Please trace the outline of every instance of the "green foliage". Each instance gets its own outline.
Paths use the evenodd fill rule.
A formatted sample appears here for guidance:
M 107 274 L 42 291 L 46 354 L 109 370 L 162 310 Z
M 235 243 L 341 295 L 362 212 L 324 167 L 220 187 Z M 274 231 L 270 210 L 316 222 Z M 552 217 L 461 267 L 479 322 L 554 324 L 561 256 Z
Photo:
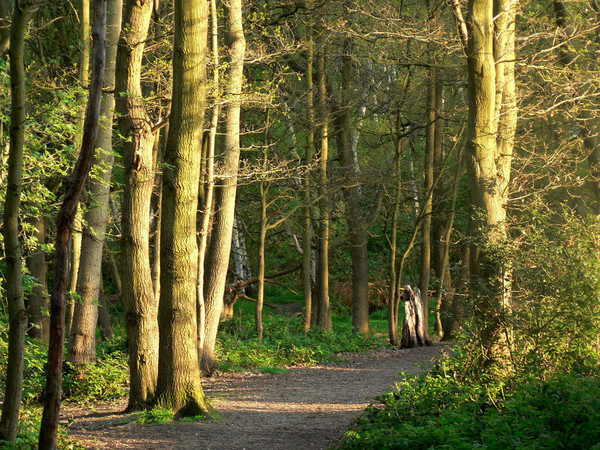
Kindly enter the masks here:
M 63 374 L 63 388 L 64 394 L 68 400 L 80 403 L 102 402 L 109 401 L 125 397 L 128 391 L 128 377 L 127 356 L 121 352 L 113 352 L 115 353 L 101 355 L 96 364 L 88 365 L 84 367 L 74 367 L 67 363 Z
M 42 408 L 29 406 L 21 409 L 19 420 L 18 434 L 15 443 L 0 440 L 0 447 L 8 449 L 28 449 L 37 448 L 40 427 L 42 414 Z M 69 439 L 67 429 L 59 423 L 57 439 L 57 447 L 63 449 L 83 449 L 83 446 L 78 445 L 76 441 Z
M 574 374 L 552 375 L 548 380 L 525 375 L 506 380 L 465 379 L 460 376 L 461 363 L 454 360 L 446 360 L 430 373 L 413 376 L 404 374 L 404 380 L 396 384 L 397 391 L 379 397 L 379 404 L 371 404 L 357 421 L 355 429 L 346 433 L 342 448 L 353 449 L 377 448 L 414 449 L 443 448 L 453 449 L 562 448 L 582 449 L 600 448 L 600 382 L 598 378 Z
M 553 210 L 540 205 L 531 209 L 531 218 L 517 241 L 517 247 L 514 252 L 515 300 L 514 323 L 518 364 L 528 371 L 573 371 L 581 373 L 592 373 L 598 370 L 599 358 L 597 337 L 600 328 L 600 220 L 597 216 L 579 217 L 566 206 Z
M 173 421 L 173 412 L 169 409 L 165 409 L 158 407 L 156 407 L 149 410 L 143 412 L 137 422 L 142 425 L 154 425 L 167 423 Z
M 300 320 L 273 315 L 264 317 L 264 337 L 261 343 L 256 339 L 253 320 L 247 314 L 243 316 L 237 316 L 221 324 L 216 350 L 219 367 L 223 371 L 237 371 L 245 369 L 269 371 L 285 366 L 303 364 L 314 364 L 333 360 L 339 352 L 365 351 L 385 345 L 384 339 L 379 337 L 366 338 L 352 334 L 352 325 L 349 317 L 333 316 L 334 332 L 316 328 L 306 333 Z

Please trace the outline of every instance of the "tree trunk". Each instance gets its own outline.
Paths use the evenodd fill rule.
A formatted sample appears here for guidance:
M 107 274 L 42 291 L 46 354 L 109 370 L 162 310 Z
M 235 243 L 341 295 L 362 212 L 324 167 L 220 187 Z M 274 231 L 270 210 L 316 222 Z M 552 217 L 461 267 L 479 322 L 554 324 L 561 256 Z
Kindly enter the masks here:
M 74 144 L 75 148 L 79 148 L 81 144 L 86 108 L 84 101 L 85 97 L 85 92 L 88 87 L 89 79 L 90 51 L 90 0 L 81 0 L 81 7 L 79 11 L 79 34 L 81 47 L 79 56 L 78 75 L 79 89 L 81 90 L 77 95 L 77 102 L 79 105 L 77 121 L 76 134 L 74 138 Z M 75 294 L 77 290 L 77 279 L 79 272 L 81 253 L 83 220 L 81 208 L 78 206 L 75 217 L 70 244 L 70 275 L 68 291 L 68 301 L 66 317 L 66 337 L 70 336 L 74 313 L 76 304 L 78 300 Z
M 149 227 L 150 207 L 154 177 L 154 170 L 152 158 L 154 138 L 150 118 L 145 108 L 141 87 L 141 72 L 145 42 L 147 38 L 152 11 L 152 2 L 140 2 L 136 0 L 128 0 L 124 8 L 122 31 L 117 52 L 116 71 L 116 107 L 119 114 L 119 127 L 122 135 L 126 137 L 123 143 L 123 159 L 125 180 L 122 204 L 122 227 L 121 254 L 122 276 L 122 299 L 127 330 L 130 378 L 130 386 L 128 410 L 143 409 L 154 400 L 158 367 L 158 341 L 157 306 L 152 283 L 149 252 Z
M 358 162 L 354 155 L 351 134 L 351 120 L 350 116 L 352 108 L 351 100 L 353 72 L 351 54 L 351 42 L 348 38 L 344 44 L 345 53 L 342 57 L 342 105 L 339 114 L 337 135 L 339 159 L 344 177 L 344 187 L 343 191 L 346 205 L 346 215 L 352 258 L 352 270 L 353 276 L 352 285 L 353 307 L 352 312 L 353 332 L 357 334 L 368 335 L 370 331 L 369 316 L 369 275 L 366 221 L 360 212 L 361 186 L 358 177 L 359 173 Z
M 100 330 L 101 339 L 104 341 L 109 340 L 113 336 L 114 332 L 110 318 L 106 296 L 104 291 L 104 287 L 102 281 L 100 277 L 99 303 L 98 312 L 98 327 Z
M 179 416 L 191 416 L 208 413 L 208 402 L 202 390 L 197 348 L 196 303 L 196 284 L 198 253 L 196 237 L 200 160 L 195 156 L 202 141 L 206 95 L 206 60 L 208 13 L 206 0 L 175 0 L 175 28 L 173 70 L 173 98 L 169 131 L 165 153 L 166 167 L 163 174 L 163 194 L 161 228 L 161 292 L 159 306 L 159 364 L 156 403 L 172 410 Z
M 26 95 L 25 88 L 24 49 L 24 37 L 31 14 L 30 5 L 15 2 L 11 27 L 9 52 L 11 75 L 10 150 L 9 154 L 7 186 L 3 220 L 5 253 L 7 274 L 6 289 L 9 317 L 9 335 L 7 368 L 5 390 L 0 423 L 0 438 L 14 443 L 17 436 L 20 404 L 21 404 L 27 319 L 22 282 L 22 257 L 19 236 L 19 211 L 21 200 L 23 165 L 23 153 L 26 117 L 25 108 Z
M 396 272 L 397 250 L 397 232 L 399 219 L 400 207 L 402 200 L 402 181 L 401 166 L 403 145 L 403 141 L 400 136 L 401 118 L 401 111 L 398 109 L 397 113 L 396 128 L 397 137 L 396 142 L 396 153 L 394 161 L 393 173 L 395 180 L 395 194 L 393 198 L 392 218 L 391 227 L 391 235 L 389 239 L 390 251 L 389 273 L 390 281 L 390 285 L 388 309 L 388 331 L 390 343 L 393 347 L 400 345 L 398 329 L 398 318 L 397 314 L 399 301 L 400 302 L 398 285 L 399 281 Z
M 93 63 L 88 104 L 84 126 L 81 151 L 72 174 L 68 179 L 66 193 L 59 214 L 57 223 L 56 256 L 53 287 L 51 299 L 51 327 L 44 405 L 39 438 L 39 449 L 55 449 L 57 444 L 57 433 L 61 395 L 61 387 L 64 339 L 66 291 L 68 279 L 68 245 L 76 209 L 85 186 L 85 182 L 92 163 L 97 133 L 99 126 L 105 58 L 106 24 L 106 0 L 94 0 L 93 55 Z
M 500 245 L 507 235 L 506 226 L 506 208 L 516 117 L 514 86 L 514 4 L 507 0 L 470 0 L 467 20 L 469 38 L 467 52 L 468 58 L 469 110 L 467 136 L 467 166 L 469 172 L 472 204 L 483 214 L 480 240 Z M 476 298 L 475 315 L 480 333 L 479 337 L 483 351 L 481 358 L 482 367 L 497 363 L 503 370 L 508 367 L 508 345 L 505 319 L 510 307 L 510 268 L 506 261 L 499 261 L 487 251 L 471 252 L 471 275 L 476 284 L 486 283 L 480 294 Z
M 101 125 L 95 146 L 97 150 L 92 166 L 98 169 L 94 177 L 89 177 L 87 181 L 88 201 L 85 217 L 85 224 L 81 247 L 81 256 L 77 281 L 78 301 L 75 306 L 68 344 L 67 360 L 75 365 L 92 364 L 96 358 L 96 342 L 95 337 L 98 318 L 98 303 L 100 292 L 102 260 L 105 238 L 105 233 L 109 218 L 109 206 L 110 184 L 113 163 L 112 132 L 114 103 L 115 61 L 120 29 L 122 1 L 116 0 L 108 0 L 107 23 L 106 63 L 104 82 L 105 93 L 103 95 L 101 110 Z
M 201 365 L 203 356 L 206 325 L 206 306 L 204 290 L 205 284 L 205 263 L 208 246 L 208 240 L 213 209 L 214 193 L 214 174 L 216 139 L 220 112 L 219 89 L 220 78 L 219 69 L 218 34 L 218 18 L 216 0 L 210 0 L 211 30 L 211 48 L 213 56 L 213 87 L 215 100 L 212 109 L 211 123 L 206 144 L 206 156 L 204 180 L 204 205 L 199 233 L 198 246 L 198 267 L 196 293 L 197 311 L 197 344 L 198 360 Z
M 319 108 L 321 116 L 321 139 L 319 175 L 319 195 L 321 199 L 319 203 L 320 219 L 318 242 L 317 285 L 317 326 L 326 329 L 332 329 L 329 290 L 329 246 L 330 224 L 330 211 L 327 182 L 327 170 L 329 155 L 328 143 L 329 137 L 329 116 L 327 103 L 325 49 L 325 43 L 321 42 L 322 46 L 317 58 L 319 81 Z
M 223 159 L 221 166 L 222 177 L 215 186 L 216 208 L 207 259 L 207 272 L 205 276 L 205 297 L 206 315 L 205 338 L 202 353 L 201 369 L 204 373 L 211 374 L 214 367 L 214 350 L 223 301 L 227 271 L 231 248 L 231 239 L 234 219 L 238 169 L 240 154 L 240 125 L 241 97 L 243 77 L 243 67 L 246 44 L 243 28 L 241 0 L 231 0 L 229 4 L 228 31 L 231 43 L 229 53 L 230 64 L 225 109 L 225 127 L 221 155 Z
M 303 210 L 304 214 L 303 222 L 302 245 L 302 281 L 304 300 L 304 311 L 303 324 L 306 331 L 310 330 L 313 313 L 312 308 L 312 239 L 313 235 L 312 230 L 312 197 L 311 168 L 313 161 L 315 151 L 314 132 L 314 89 L 313 76 L 314 50 L 313 31 L 311 26 L 308 32 L 309 34 L 306 79 L 307 85 L 307 107 L 308 111 L 307 138 L 305 161 L 305 173 L 303 181 L 303 197 L 305 205 Z
M 426 325 L 420 290 L 417 288 L 413 290 L 409 285 L 406 285 L 402 295 L 404 303 L 404 320 L 402 332 L 401 348 L 415 348 L 413 347 L 428 345 L 427 339 L 425 331 Z
M 32 326 L 29 330 L 29 335 L 34 338 L 38 338 L 43 342 L 47 343 L 49 339 L 49 318 L 48 314 L 49 308 L 49 299 L 47 281 L 47 272 L 45 252 L 42 246 L 45 242 L 46 237 L 44 219 L 40 217 L 33 220 L 33 224 L 35 227 L 35 237 L 37 240 L 37 245 L 30 255 L 27 256 L 26 263 L 28 269 L 35 282 L 30 295 L 27 300 L 27 308 L 29 315 L 29 322 Z

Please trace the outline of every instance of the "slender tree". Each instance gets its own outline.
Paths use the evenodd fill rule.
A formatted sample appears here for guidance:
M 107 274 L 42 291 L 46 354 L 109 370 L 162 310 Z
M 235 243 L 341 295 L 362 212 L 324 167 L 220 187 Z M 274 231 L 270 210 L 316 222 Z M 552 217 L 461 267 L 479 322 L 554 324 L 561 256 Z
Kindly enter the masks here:
M 55 449 L 57 444 L 57 433 L 61 395 L 63 354 L 65 323 L 66 288 L 68 281 L 68 246 L 75 214 L 92 162 L 97 132 L 99 127 L 103 80 L 105 63 L 106 19 L 106 0 L 94 0 L 93 53 L 93 62 L 88 103 L 85 120 L 81 151 L 72 173 L 67 182 L 66 192 L 58 218 L 53 288 L 51 298 L 51 328 L 43 415 L 39 440 L 39 449 Z
M 228 81 L 224 95 L 225 126 L 221 152 L 220 177 L 215 183 L 215 215 L 207 257 L 207 271 L 205 275 L 205 296 L 206 314 L 205 337 L 202 351 L 201 370 L 206 373 L 211 373 L 214 365 L 214 351 L 219 322 L 223 305 L 223 298 L 231 248 L 231 240 L 234 218 L 238 171 L 240 155 L 240 121 L 244 58 L 246 46 L 242 18 L 242 0 L 230 0 L 228 7 L 229 64 Z
M 26 29 L 32 13 L 31 3 L 15 1 L 11 26 L 9 52 L 11 84 L 10 148 L 9 152 L 7 186 L 4 210 L 4 237 L 7 272 L 7 296 L 9 312 L 9 342 L 6 381 L 0 428 L 0 438 L 11 442 L 15 441 L 17 434 L 20 404 L 21 404 L 27 319 L 22 282 L 22 271 L 23 261 L 19 236 L 19 212 L 21 199 L 23 168 L 23 152 L 25 137 L 26 114 L 25 109 L 26 93 L 24 59 L 24 38 Z
M 79 300 L 75 305 L 68 346 L 68 360 L 75 365 L 90 364 L 96 360 L 96 343 L 95 338 L 98 319 L 98 302 L 100 294 L 102 253 L 104 248 L 105 232 L 109 217 L 108 205 L 113 160 L 112 141 L 114 100 L 115 62 L 120 29 L 122 1 L 118 0 L 108 0 L 107 13 L 107 23 L 106 64 L 101 114 L 101 123 L 96 142 L 96 152 L 92 166 L 97 169 L 94 177 L 88 177 L 87 184 L 88 198 L 81 248 L 81 255 L 77 280 L 77 292 Z

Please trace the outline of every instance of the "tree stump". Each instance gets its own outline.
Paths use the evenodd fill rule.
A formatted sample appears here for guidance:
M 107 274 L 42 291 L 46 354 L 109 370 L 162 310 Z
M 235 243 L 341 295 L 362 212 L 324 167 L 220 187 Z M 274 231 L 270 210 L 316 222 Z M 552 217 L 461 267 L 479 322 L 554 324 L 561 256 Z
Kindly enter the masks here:
M 431 345 L 425 337 L 425 325 L 420 288 L 413 289 L 410 285 L 405 285 L 402 297 L 404 304 L 405 315 L 403 323 L 401 343 L 401 348 L 413 348 L 419 346 Z

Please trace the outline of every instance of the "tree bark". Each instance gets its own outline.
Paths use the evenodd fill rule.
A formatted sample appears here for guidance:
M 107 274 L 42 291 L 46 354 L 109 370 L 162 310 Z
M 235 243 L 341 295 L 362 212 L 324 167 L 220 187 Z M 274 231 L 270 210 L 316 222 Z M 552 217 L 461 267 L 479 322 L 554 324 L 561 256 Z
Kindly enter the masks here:
M 307 107 L 308 111 L 307 138 L 305 161 L 305 173 L 303 181 L 303 197 L 305 205 L 303 210 L 304 214 L 303 222 L 302 245 L 302 281 L 304 300 L 304 311 L 303 324 L 306 331 L 310 330 L 313 315 L 312 306 L 312 239 L 313 235 L 312 230 L 312 197 L 311 168 L 313 161 L 315 151 L 314 120 L 314 89 L 313 76 L 314 50 L 313 31 L 311 26 L 309 30 L 306 79 L 307 87 Z
M 514 85 L 514 4 L 507 0 L 470 0 L 467 18 L 468 40 L 467 54 L 468 58 L 469 108 L 467 136 L 467 166 L 470 178 L 471 202 L 483 215 L 480 239 L 494 245 L 500 245 L 506 237 L 506 208 L 516 117 Z M 509 366 L 507 332 L 505 319 L 510 309 L 510 268 L 506 261 L 499 261 L 487 251 L 471 252 L 471 274 L 473 281 L 485 283 L 485 287 L 477 297 L 475 307 L 475 317 L 478 322 L 482 352 L 481 361 L 483 367 L 497 363 L 503 370 Z
M 240 154 L 240 122 L 243 69 L 246 42 L 243 29 L 241 0 L 231 0 L 229 4 L 228 19 L 228 32 L 230 39 L 229 59 L 230 63 L 225 109 L 225 127 L 221 153 L 222 158 L 221 169 L 222 176 L 215 186 L 216 208 L 207 259 L 208 270 L 205 276 L 205 297 L 206 315 L 205 338 L 202 353 L 201 369 L 204 373 L 211 374 L 214 367 L 214 350 L 223 301 L 227 271 L 231 248 L 231 240 L 234 218 L 238 170 Z
M 206 325 L 206 306 L 204 290 L 205 286 L 205 264 L 208 246 L 208 242 L 211 220 L 213 212 L 214 190 L 214 175 L 216 140 L 220 112 L 219 89 L 220 82 L 218 40 L 218 18 L 216 0 L 210 0 L 211 29 L 211 48 L 213 56 L 213 88 L 215 95 L 215 99 L 212 109 L 211 123 L 206 144 L 206 153 L 205 170 L 203 182 L 205 186 L 204 191 L 204 205 L 199 232 L 198 245 L 198 267 L 196 292 L 197 310 L 197 344 L 198 360 L 201 365 L 203 356 Z
M 93 178 L 89 177 L 87 181 L 88 198 L 81 247 L 81 256 L 77 281 L 78 301 L 75 305 L 68 343 L 67 360 L 75 365 L 84 365 L 93 363 L 96 358 L 96 330 L 98 319 L 98 303 L 100 292 L 102 260 L 105 238 L 105 233 L 109 218 L 109 199 L 113 160 L 112 136 L 113 122 L 115 71 L 115 61 L 120 29 L 122 1 L 116 0 L 108 0 L 107 15 L 107 24 L 106 63 L 104 82 L 105 93 L 103 95 L 101 110 L 101 124 L 95 146 L 97 150 L 92 165 L 97 168 L 97 172 Z
M 161 290 L 159 306 L 159 364 L 156 403 L 172 410 L 179 416 L 190 416 L 208 413 L 208 402 L 202 390 L 197 348 L 196 303 L 196 284 L 198 257 L 196 233 L 200 162 L 197 154 L 202 142 L 206 95 L 206 60 L 208 13 L 206 0 L 175 0 L 175 33 L 173 67 L 173 98 L 169 131 L 165 153 L 166 168 L 163 174 L 163 194 L 161 228 Z
M 319 203 L 320 219 L 318 242 L 317 281 L 317 326 L 326 329 L 332 329 L 329 290 L 329 250 L 330 228 L 330 211 L 327 182 L 328 178 L 327 171 L 329 156 L 329 113 L 327 103 L 325 48 L 325 43 L 321 42 L 321 49 L 317 57 L 319 84 L 319 94 L 318 101 L 321 118 L 321 145 L 319 159 L 319 195 L 321 199 Z
M 25 347 L 25 335 L 27 323 L 27 312 L 25 307 L 22 283 L 22 262 L 21 244 L 19 238 L 19 212 L 21 200 L 26 115 L 25 108 L 26 95 L 24 59 L 24 38 L 27 26 L 32 13 L 30 5 L 15 2 L 11 26 L 9 54 L 11 75 L 10 147 L 8 165 L 7 186 L 3 220 L 5 253 L 7 274 L 6 289 L 9 317 L 9 335 L 7 368 L 5 390 L 0 423 L 0 438 L 14 443 L 17 436 L 20 404 L 21 404 Z
M 91 166 L 99 123 L 105 60 L 106 20 L 106 0 L 94 0 L 93 55 L 93 63 L 87 111 L 85 119 L 81 151 L 72 174 L 67 181 L 66 193 L 59 214 L 57 223 L 56 254 L 53 289 L 51 299 L 51 327 L 44 405 L 39 442 L 39 449 L 55 449 L 57 444 L 57 433 L 61 395 L 61 386 L 64 338 L 66 289 L 68 280 L 68 245 L 76 209 L 82 193 Z
M 352 285 L 353 307 L 352 312 L 353 332 L 357 334 L 368 335 L 370 331 L 369 316 L 369 274 L 366 221 L 361 213 L 360 201 L 361 197 L 361 189 L 358 164 L 353 152 L 351 132 L 351 100 L 353 70 L 351 55 L 352 42 L 348 38 L 344 44 L 344 54 L 342 58 L 342 80 L 341 89 L 342 105 L 339 114 L 337 135 L 339 159 L 344 179 L 344 187 L 343 191 L 346 205 L 346 215 L 352 258 Z
M 137 0 L 128 0 L 124 7 L 123 24 L 117 52 L 116 71 L 116 107 L 119 114 L 118 124 L 122 135 L 126 137 L 123 144 L 123 159 L 125 180 L 122 204 L 122 237 L 121 241 L 122 299 L 127 330 L 130 378 L 130 386 L 128 410 L 143 409 L 154 400 L 158 367 L 158 341 L 157 302 L 153 290 L 149 250 L 150 208 L 154 176 L 154 168 L 152 159 L 154 138 L 150 118 L 145 108 L 141 86 L 141 73 L 145 43 L 147 38 L 152 12 L 152 2 L 141 2 Z

